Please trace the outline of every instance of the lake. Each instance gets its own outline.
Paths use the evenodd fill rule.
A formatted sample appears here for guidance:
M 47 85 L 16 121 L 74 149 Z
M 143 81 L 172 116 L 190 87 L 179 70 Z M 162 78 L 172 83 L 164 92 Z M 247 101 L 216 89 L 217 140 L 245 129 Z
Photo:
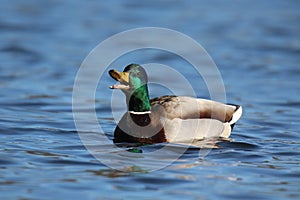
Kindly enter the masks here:
M 0 148 L 0 199 L 182 199 L 300 199 L 300 86 L 299 82 L 300 72 L 300 2 L 296 1 L 219 1 L 139 1 L 135 0 L 103 2 L 97 1 L 57 1 L 15 0 L 1 4 L 0 13 Z M 215 63 L 224 84 L 226 102 L 243 105 L 243 115 L 236 125 L 228 141 L 219 141 L 208 148 L 187 147 L 172 145 L 168 149 L 164 149 L 164 144 L 159 144 L 137 147 L 142 153 L 130 153 L 131 157 L 127 159 L 123 154 L 129 147 L 116 149 L 112 143 L 113 133 L 117 120 L 124 111 L 125 97 L 119 92 L 111 90 L 107 87 L 115 83 L 106 72 L 113 67 L 121 71 L 128 63 L 157 63 L 183 75 L 192 86 L 196 96 L 203 98 L 211 97 L 205 82 L 186 60 L 170 52 L 150 49 L 139 50 L 122 55 L 108 66 L 94 66 L 105 70 L 95 84 L 96 88 L 84 87 L 90 80 L 88 75 L 82 85 L 87 94 L 94 94 L 95 99 L 89 99 L 76 110 L 84 116 L 95 109 L 95 116 L 101 127 L 100 131 L 87 121 L 79 134 L 74 122 L 73 91 L 74 82 L 84 60 L 99 43 L 116 34 L 135 28 L 160 27 L 174 30 L 186 35 L 202 45 Z M 160 73 L 159 65 L 149 77 L 154 82 L 148 86 L 152 97 L 173 93 L 170 89 L 159 84 L 161 83 L 174 87 L 177 94 L 186 94 L 188 90 L 166 73 Z M 99 64 L 117 49 L 107 47 L 105 54 L 99 56 Z M 91 145 L 100 153 L 100 160 L 93 156 L 88 150 Z M 183 150 L 182 155 L 169 163 L 168 156 Z M 132 44 L 122 40 L 119 47 L 126 48 Z M 83 145 L 82 134 L 90 139 L 88 144 Z M 159 157 L 152 157 L 147 154 L 156 151 L 160 152 Z M 106 163 L 119 163 L 119 171 Z M 146 166 L 153 167 L 157 166 L 156 170 L 148 170 Z M 121 162 L 115 160 L 121 156 L 125 159 Z M 151 64 L 145 70 L 151 71 Z M 175 40 L 173 44 L 180 49 Z M 158 39 L 166 41 L 168 37 Z M 186 55 L 193 55 L 193 50 Z M 143 157 L 147 160 L 141 164 Z M 112 106 L 111 99 L 115 100 Z

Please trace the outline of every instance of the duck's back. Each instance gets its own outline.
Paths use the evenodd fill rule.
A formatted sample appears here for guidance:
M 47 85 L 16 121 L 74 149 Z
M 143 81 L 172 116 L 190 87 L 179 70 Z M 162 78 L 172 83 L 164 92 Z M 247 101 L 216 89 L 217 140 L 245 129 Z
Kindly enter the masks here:
M 183 96 L 164 96 L 152 99 L 151 100 L 151 105 L 153 109 L 159 107 L 164 110 L 166 116 L 170 119 L 178 118 L 181 119 L 201 119 L 205 118 L 210 119 L 216 119 L 222 122 L 230 122 L 233 118 L 234 115 L 238 109 L 241 109 L 241 107 L 237 105 L 219 103 L 219 102 L 204 99 L 200 99 L 191 97 Z M 238 120 L 236 119 L 233 123 L 234 123 Z

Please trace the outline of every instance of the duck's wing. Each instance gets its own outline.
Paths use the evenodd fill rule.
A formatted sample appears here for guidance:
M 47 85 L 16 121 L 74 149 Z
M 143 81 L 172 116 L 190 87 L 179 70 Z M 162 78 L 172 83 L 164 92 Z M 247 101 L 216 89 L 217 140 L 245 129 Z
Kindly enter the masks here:
M 224 104 L 219 102 L 203 99 L 199 99 L 190 97 L 182 96 L 178 97 L 176 96 L 162 96 L 164 97 L 155 98 L 151 100 L 151 104 L 154 109 L 158 107 L 164 111 L 166 117 L 171 120 L 176 118 L 183 119 L 215 119 L 221 122 L 226 122 L 232 125 L 241 117 L 242 113 L 242 107 L 237 105 L 229 104 Z

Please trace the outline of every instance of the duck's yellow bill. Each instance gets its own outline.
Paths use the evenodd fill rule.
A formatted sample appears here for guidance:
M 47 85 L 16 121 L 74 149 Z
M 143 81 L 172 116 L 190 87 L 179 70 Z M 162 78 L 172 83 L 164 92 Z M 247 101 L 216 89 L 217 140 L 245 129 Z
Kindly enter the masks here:
M 121 83 L 120 85 L 113 85 L 109 87 L 112 89 L 128 89 L 129 87 L 129 72 L 120 72 L 116 70 L 110 70 L 109 73 L 112 78 Z

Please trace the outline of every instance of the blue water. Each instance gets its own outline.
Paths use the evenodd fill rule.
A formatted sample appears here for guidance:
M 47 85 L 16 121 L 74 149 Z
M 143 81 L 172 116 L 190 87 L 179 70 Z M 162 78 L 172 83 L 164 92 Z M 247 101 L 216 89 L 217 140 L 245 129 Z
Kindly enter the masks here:
M 0 181 L 0 199 L 184 199 L 299 199 L 300 195 L 300 87 L 299 83 L 300 65 L 300 3 L 296 1 L 231 1 L 226 3 L 222 1 L 113 1 L 109 2 L 91 1 L 54 1 L 17 0 L 13 1 L 1 1 L 0 14 Z M 79 137 L 73 121 L 72 104 L 73 83 L 81 63 L 91 50 L 100 42 L 112 35 L 126 30 L 146 26 L 156 26 L 174 29 L 190 36 L 205 48 L 218 66 L 226 88 L 227 101 L 242 105 L 244 109 L 243 116 L 236 126 L 229 141 L 222 141 L 204 157 L 200 156 L 199 149 L 191 148 L 176 161 L 164 169 L 152 172 L 131 166 L 122 171 L 117 171 L 102 164 L 88 152 Z M 96 93 L 97 100 L 95 104 L 98 118 L 105 132 L 89 132 L 93 135 L 107 135 L 111 140 L 115 125 L 109 104 L 112 92 L 107 87 Z M 161 62 L 175 67 L 185 63 L 177 57 L 166 55 L 160 56 L 151 52 L 144 57 L 140 54 L 126 56 L 118 62 L 123 66 L 116 66 L 120 70 L 128 63 Z M 198 85 L 197 96 L 208 97 L 206 87 L 191 75 L 190 82 L 194 85 Z M 108 152 L 106 159 L 113 158 L 115 153 L 110 143 L 100 147 Z M 150 88 L 151 96 L 159 96 L 163 90 L 154 90 Z M 158 149 L 159 145 L 144 147 L 148 151 Z M 115 84 L 111 79 L 106 78 L 107 84 Z M 185 73 L 192 74 L 188 68 L 184 68 Z M 161 161 L 153 159 L 153 165 Z M 165 78 L 172 84 L 171 79 Z

